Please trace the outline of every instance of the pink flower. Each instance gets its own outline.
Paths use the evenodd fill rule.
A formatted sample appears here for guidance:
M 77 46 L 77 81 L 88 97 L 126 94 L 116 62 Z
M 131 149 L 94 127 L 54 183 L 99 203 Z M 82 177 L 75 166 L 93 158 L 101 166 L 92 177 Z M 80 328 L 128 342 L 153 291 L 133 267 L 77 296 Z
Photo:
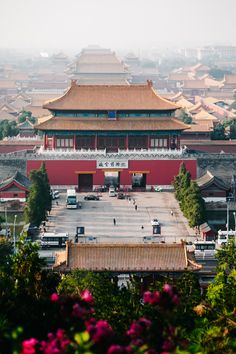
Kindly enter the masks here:
M 87 329 L 91 336 L 94 343 L 98 343 L 110 338 L 111 337 L 113 336 L 113 331 L 111 327 L 107 321 L 103 320 L 99 320 L 96 324 L 93 324 L 90 320 L 90 322 L 86 324 Z
M 144 302 L 147 303 L 148 303 L 152 305 L 157 304 L 160 300 L 160 293 L 157 291 L 153 292 L 153 293 L 149 291 L 148 291 L 144 293 L 143 298 Z
M 125 348 L 119 345 L 111 345 L 108 350 L 107 353 L 108 354 L 125 354 L 126 352 Z
M 174 295 L 173 294 L 173 291 L 172 286 L 168 284 L 164 284 L 163 288 L 163 292 L 169 295 L 170 296 Z
M 138 337 L 142 334 L 143 330 L 143 327 L 137 322 L 133 322 L 130 327 L 130 329 L 126 332 L 128 336 L 133 337 Z
M 170 351 L 173 349 L 173 343 L 169 340 L 165 340 L 163 343 L 162 349 L 165 351 L 169 352 Z
M 175 294 L 172 298 L 172 302 L 174 305 L 178 305 L 180 302 L 179 296 Z
M 143 317 L 139 319 L 138 322 L 142 325 L 147 328 L 151 328 L 150 327 L 152 323 L 151 321 Z
M 86 313 L 87 312 L 85 308 L 81 307 L 78 303 L 75 303 L 73 306 L 72 316 L 80 318 L 82 318 Z
M 59 295 L 57 293 L 53 293 L 53 295 L 52 293 L 50 298 L 52 302 L 55 302 L 59 301 Z
M 35 354 L 36 352 L 36 351 L 35 347 L 38 342 L 35 338 L 31 338 L 31 339 L 23 341 L 22 344 L 23 349 L 21 353 L 22 354 Z
M 93 297 L 91 293 L 87 290 L 85 290 L 81 293 L 81 297 L 85 302 L 92 303 L 93 303 Z

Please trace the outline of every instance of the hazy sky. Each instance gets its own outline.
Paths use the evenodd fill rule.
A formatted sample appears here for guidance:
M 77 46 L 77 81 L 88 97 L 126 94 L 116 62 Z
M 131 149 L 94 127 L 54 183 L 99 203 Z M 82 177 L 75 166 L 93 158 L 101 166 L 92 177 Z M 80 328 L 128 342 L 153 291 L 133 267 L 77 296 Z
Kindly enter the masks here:
M 236 44 L 236 0 L 0 0 L 0 48 L 9 48 L 51 50 L 72 50 L 76 51 L 90 44 L 96 44 L 114 49 L 145 49 L 162 46 L 169 47 L 173 45 L 197 45 L 213 43 L 228 44 Z

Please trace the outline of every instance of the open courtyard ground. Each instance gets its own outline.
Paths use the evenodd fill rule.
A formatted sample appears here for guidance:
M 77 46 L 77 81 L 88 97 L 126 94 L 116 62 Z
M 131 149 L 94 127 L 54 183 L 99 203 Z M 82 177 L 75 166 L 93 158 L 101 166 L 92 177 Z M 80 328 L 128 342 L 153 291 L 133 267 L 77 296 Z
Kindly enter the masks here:
M 61 193 L 60 197 L 57 201 L 53 201 L 53 206 L 47 227 L 47 232 L 68 232 L 71 239 L 74 239 L 77 225 L 85 227 L 86 242 L 90 237 L 96 237 L 96 242 L 110 243 L 111 242 L 122 242 L 126 243 L 133 242 L 143 242 L 143 238 L 153 236 L 153 228 L 151 224 L 151 219 L 158 219 L 161 227 L 161 236 L 155 237 L 155 242 L 180 242 L 180 240 L 193 241 L 195 238 L 194 230 L 189 227 L 187 221 L 183 216 L 172 192 L 149 192 L 137 193 L 133 192 L 129 193 L 130 199 L 126 199 L 122 200 L 115 197 L 109 197 L 108 193 L 101 193 L 99 201 L 85 201 L 84 197 L 87 193 L 78 193 L 78 199 L 81 204 L 81 209 L 66 209 L 66 193 Z

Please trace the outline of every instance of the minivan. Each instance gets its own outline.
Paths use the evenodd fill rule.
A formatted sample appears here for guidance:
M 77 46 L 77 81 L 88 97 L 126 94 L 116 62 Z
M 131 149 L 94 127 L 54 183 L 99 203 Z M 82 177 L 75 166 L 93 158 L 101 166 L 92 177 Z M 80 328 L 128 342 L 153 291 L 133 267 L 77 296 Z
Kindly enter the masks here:
M 115 197 L 116 196 L 115 187 L 114 186 L 110 186 L 109 189 L 109 196 L 111 197 Z

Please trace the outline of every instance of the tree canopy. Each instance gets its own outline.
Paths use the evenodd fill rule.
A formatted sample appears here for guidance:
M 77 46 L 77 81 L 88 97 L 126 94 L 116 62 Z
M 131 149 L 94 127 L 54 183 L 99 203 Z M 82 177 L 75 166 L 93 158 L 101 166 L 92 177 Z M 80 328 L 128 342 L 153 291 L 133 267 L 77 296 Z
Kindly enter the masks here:
M 173 186 L 174 184 L 175 194 L 176 198 L 179 202 L 180 207 L 184 215 L 188 220 L 190 226 L 193 227 L 201 225 L 206 219 L 205 204 L 203 198 L 201 197 L 201 193 L 199 188 L 196 182 L 192 181 L 190 173 L 186 170 L 186 166 L 183 162 L 180 166 L 179 173 L 174 179 Z
M 44 162 L 39 170 L 32 170 L 30 174 L 30 178 L 32 182 L 27 202 L 24 213 L 26 222 L 34 224 L 39 226 L 42 221 L 46 219 L 47 212 L 51 210 L 51 191 L 46 170 Z
M 3 120 L 1 121 L 0 122 L 0 140 L 1 140 L 6 137 L 16 136 L 19 132 L 18 128 L 16 127 L 17 123 L 15 121 Z

